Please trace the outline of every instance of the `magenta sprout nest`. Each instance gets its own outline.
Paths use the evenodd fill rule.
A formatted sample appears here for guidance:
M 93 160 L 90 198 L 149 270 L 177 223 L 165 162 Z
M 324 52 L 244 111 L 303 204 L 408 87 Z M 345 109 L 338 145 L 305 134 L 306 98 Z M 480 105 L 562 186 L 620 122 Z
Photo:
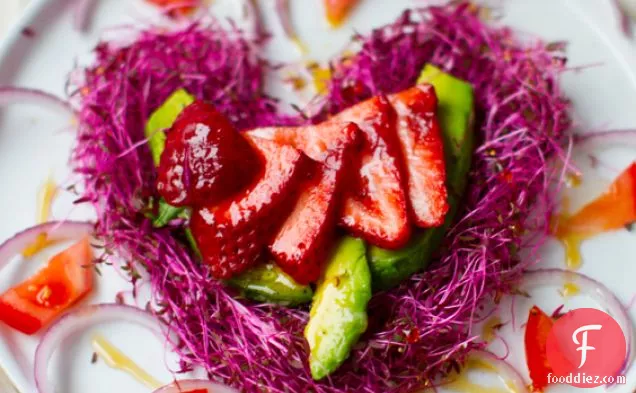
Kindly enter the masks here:
M 559 156 L 570 125 L 568 101 L 561 96 L 558 79 L 566 63 L 553 46 L 539 43 L 521 46 L 510 29 L 490 26 L 479 17 L 479 8 L 467 3 L 407 11 L 394 23 L 354 40 L 362 47 L 354 57 L 333 63 L 334 76 L 327 95 L 318 102 L 317 121 L 374 94 L 389 93 L 413 86 L 425 63 L 431 63 L 473 84 L 476 93 L 478 141 L 461 218 L 448 234 L 442 252 L 426 273 L 418 274 L 394 290 L 374 295 L 369 310 L 370 328 L 344 366 L 326 381 L 314 382 L 309 374 L 307 346 L 301 333 L 309 315 L 306 310 L 245 302 L 211 276 L 206 268 L 196 261 L 178 238 L 178 223 L 169 228 L 154 229 L 147 217 L 149 201 L 156 196 L 154 185 L 156 173 L 143 133 L 145 120 L 175 89 L 183 87 L 196 96 L 211 101 L 241 129 L 267 125 L 307 122 L 307 118 L 279 116 L 276 102 L 262 94 L 264 66 L 239 32 L 222 30 L 218 25 L 194 25 L 180 32 L 142 31 L 134 43 L 124 46 L 101 44 L 96 48 L 97 61 L 91 68 L 79 70 L 72 95 L 80 110 L 79 140 L 72 159 L 77 172 L 84 176 L 86 190 L 82 200 L 94 203 L 99 215 L 98 231 L 107 241 L 107 249 L 127 259 L 132 273 L 147 270 L 159 309 L 155 310 L 181 339 L 176 351 L 182 356 L 182 367 L 203 366 L 212 377 L 248 392 L 409 392 L 455 367 L 467 352 L 478 346 L 470 326 L 485 315 L 481 304 L 497 298 L 531 261 L 518 259 L 519 250 L 532 250 L 543 242 L 554 204 L 548 189 L 559 178 L 548 163 Z

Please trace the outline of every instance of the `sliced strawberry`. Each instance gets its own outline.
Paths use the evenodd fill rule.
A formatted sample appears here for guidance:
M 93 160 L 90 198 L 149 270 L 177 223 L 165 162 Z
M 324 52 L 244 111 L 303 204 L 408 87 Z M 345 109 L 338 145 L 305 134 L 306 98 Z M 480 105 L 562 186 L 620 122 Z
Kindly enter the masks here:
M 296 146 L 315 160 L 321 160 L 331 141 L 337 139 L 341 131 L 341 124 L 349 122 L 357 123 L 363 133 L 362 147 L 356 162 L 359 168 L 357 175 L 347 189 L 340 220 L 340 224 L 352 233 L 363 238 L 373 244 L 384 248 L 399 248 L 408 241 L 411 231 L 408 210 L 405 178 L 402 160 L 401 145 L 397 136 L 395 112 L 388 100 L 382 97 L 376 97 L 345 110 L 320 126 L 295 128 L 267 128 L 251 131 L 251 134 Z
M 297 149 L 302 151 L 314 161 L 324 162 L 329 154 L 333 150 L 340 150 L 352 139 L 358 138 L 354 135 L 360 132 L 359 128 L 352 122 L 347 122 L 341 123 L 333 121 L 310 126 L 298 127 L 268 127 L 251 130 L 246 133 L 249 135 L 274 141 L 280 144 L 293 146 Z
M 212 273 L 217 278 L 226 279 L 244 271 L 258 262 L 266 247 L 283 222 L 290 203 L 294 203 L 297 194 L 295 190 L 305 177 L 308 159 L 304 154 L 290 146 L 285 146 L 256 137 L 249 137 L 253 144 L 264 158 L 265 166 L 261 175 L 255 183 L 239 194 L 216 205 L 203 206 L 195 210 L 192 217 L 191 228 L 205 262 L 210 265 Z
M 235 130 L 227 118 L 221 114 L 211 105 L 201 101 L 196 101 L 184 109 L 177 118 L 167 136 L 165 150 L 161 156 L 157 186 L 158 191 L 168 203 L 174 206 L 180 206 L 216 203 L 242 190 L 251 183 L 260 172 L 262 165 L 258 154 L 242 134 Z
M 320 276 L 322 266 L 331 247 L 334 235 L 342 193 L 352 170 L 356 167 L 357 143 L 361 134 L 359 128 L 350 122 L 347 126 L 327 127 L 333 130 L 337 128 L 337 135 L 322 134 L 315 129 L 325 129 L 325 126 L 304 127 L 296 130 L 295 137 L 286 140 L 323 163 L 315 167 L 313 176 L 300 186 L 302 191 L 293 210 L 270 246 L 270 251 L 281 268 L 302 285 L 317 281 Z M 328 141 L 319 137 L 329 135 Z M 288 135 L 286 131 L 281 131 Z
M 355 122 L 364 133 L 361 155 L 361 166 L 356 180 L 347 191 L 340 223 L 352 233 L 363 238 L 372 244 L 386 248 L 401 248 L 409 240 L 411 229 L 407 208 L 407 199 L 399 139 L 397 139 L 395 114 L 391 105 L 385 97 L 375 97 L 344 111 L 332 118 L 331 122 Z
M 431 85 L 420 85 L 391 96 L 390 100 L 398 116 L 397 131 L 401 144 L 403 156 L 405 160 L 408 180 L 408 192 L 412 217 L 416 225 L 423 228 L 434 227 L 442 225 L 449 208 L 447 197 L 446 176 L 443 141 L 436 114 L 437 108 L 437 99 L 434 89 Z

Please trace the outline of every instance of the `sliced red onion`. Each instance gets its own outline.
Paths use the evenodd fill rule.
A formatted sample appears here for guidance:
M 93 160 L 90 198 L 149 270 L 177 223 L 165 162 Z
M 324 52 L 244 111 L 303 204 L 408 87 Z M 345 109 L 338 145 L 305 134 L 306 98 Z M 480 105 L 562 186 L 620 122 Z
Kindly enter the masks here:
M 627 355 L 623 367 L 618 374 L 623 376 L 625 371 L 629 369 L 633 361 L 635 351 L 634 342 L 634 327 L 627 309 L 611 290 L 601 283 L 587 276 L 580 273 L 561 269 L 541 269 L 526 272 L 519 284 L 519 289 L 529 289 L 549 286 L 552 287 L 561 287 L 566 283 L 573 283 L 579 288 L 581 292 L 598 302 L 605 310 L 609 314 L 618 322 L 625 335 L 627 347 Z
M 632 38 L 632 21 L 629 14 L 624 5 L 620 0 L 611 0 L 618 15 L 621 30 L 628 38 Z
M 296 39 L 296 34 L 291 20 L 290 7 L 289 0 L 276 0 L 275 7 L 277 16 L 285 34 L 289 39 Z
M 73 18 L 74 26 L 77 31 L 83 32 L 87 28 L 91 10 L 94 6 L 96 0 L 76 0 L 74 7 Z
M 479 359 L 483 359 L 496 368 L 506 384 L 511 386 L 516 393 L 524 393 L 529 392 L 528 387 L 523 378 L 516 368 L 515 368 L 509 363 L 491 352 L 483 350 L 476 350 L 471 352 L 471 356 Z
M 52 241 L 59 241 L 82 238 L 93 233 L 94 225 L 89 222 L 65 221 L 52 221 L 29 228 L 18 233 L 0 245 L 0 271 L 10 262 L 13 257 L 21 253 L 27 247 L 35 242 L 40 235 L 46 234 L 48 239 Z
M 77 332 L 85 329 L 90 326 L 97 324 L 116 321 L 130 322 L 143 327 L 157 334 L 162 335 L 162 323 L 151 314 L 141 309 L 129 306 L 116 304 L 101 304 L 78 308 L 65 315 L 48 328 L 44 334 L 36 349 L 34 367 L 34 377 L 38 393 L 55 393 L 56 389 L 53 384 L 49 382 L 47 376 L 48 366 L 55 351 L 65 339 Z
M 30 103 L 38 105 L 45 106 L 68 113 L 71 117 L 75 114 L 70 104 L 66 101 L 52 94 L 36 89 L 7 86 L 0 86 L 0 105 L 7 105 L 19 103 Z
M 264 29 L 262 23 L 261 15 L 255 0 L 242 0 L 237 3 L 240 5 L 243 19 L 244 19 L 247 27 L 245 29 L 249 38 L 255 40 L 262 38 L 265 34 Z
M 180 381 L 176 381 L 153 392 L 154 393 L 179 393 L 191 391 L 191 390 L 204 389 L 209 393 L 238 393 L 237 390 L 206 380 L 184 380 Z
M 636 147 L 636 129 L 623 129 L 621 130 L 612 130 L 574 135 L 574 144 L 577 148 L 589 150 L 590 149 L 601 149 L 615 147 L 621 147 L 625 146 L 632 147 Z

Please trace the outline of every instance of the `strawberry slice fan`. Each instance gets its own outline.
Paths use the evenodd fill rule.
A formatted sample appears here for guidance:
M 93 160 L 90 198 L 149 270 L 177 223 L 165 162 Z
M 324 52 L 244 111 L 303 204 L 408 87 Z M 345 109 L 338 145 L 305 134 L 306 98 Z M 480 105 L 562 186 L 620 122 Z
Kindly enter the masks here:
M 244 134 L 262 157 L 265 166 L 255 183 L 222 203 L 200 206 L 194 212 L 191 227 L 204 258 L 211 266 L 215 277 L 226 279 L 242 272 L 265 258 L 267 249 L 278 265 L 300 284 L 308 284 L 319 280 L 322 266 L 333 244 L 338 223 L 347 232 L 363 238 L 373 245 L 386 248 L 400 248 L 409 241 L 413 224 L 423 228 L 442 225 L 448 209 L 443 143 L 436 117 L 437 100 L 432 86 L 422 85 L 390 97 L 375 97 L 350 108 L 321 124 L 301 127 L 277 127 L 254 129 Z M 249 178 L 249 170 L 241 170 L 235 175 L 238 180 Z M 243 146 L 233 139 L 242 136 L 234 131 L 235 135 L 228 139 L 233 146 Z M 176 136 L 171 132 L 168 138 L 167 147 Z M 186 111 L 180 118 L 191 116 Z M 198 165 L 199 170 L 211 165 Z M 196 122 L 206 118 L 193 117 Z M 216 140 L 216 148 L 223 151 Z

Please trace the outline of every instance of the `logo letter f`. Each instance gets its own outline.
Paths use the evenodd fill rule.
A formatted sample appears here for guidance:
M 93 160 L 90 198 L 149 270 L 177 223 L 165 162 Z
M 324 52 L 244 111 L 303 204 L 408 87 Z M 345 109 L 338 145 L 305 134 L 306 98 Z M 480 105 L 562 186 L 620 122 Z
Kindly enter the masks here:
M 580 369 L 585 364 L 586 360 L 586 355 L 588 350 L 594 350 L 597 348 L 587 345 L 588 339 L 588 331 L 593 330 L 601 330 L 602 325 L 585 325 L 575 330 L 572 335 L 572 339 L 575 344 L 580 345 L 576 350 L 581 352 L 581 362 L 578 368 Z M 582 339 L 580 343 L 579 341 L 577 335 L 582 332 Z

